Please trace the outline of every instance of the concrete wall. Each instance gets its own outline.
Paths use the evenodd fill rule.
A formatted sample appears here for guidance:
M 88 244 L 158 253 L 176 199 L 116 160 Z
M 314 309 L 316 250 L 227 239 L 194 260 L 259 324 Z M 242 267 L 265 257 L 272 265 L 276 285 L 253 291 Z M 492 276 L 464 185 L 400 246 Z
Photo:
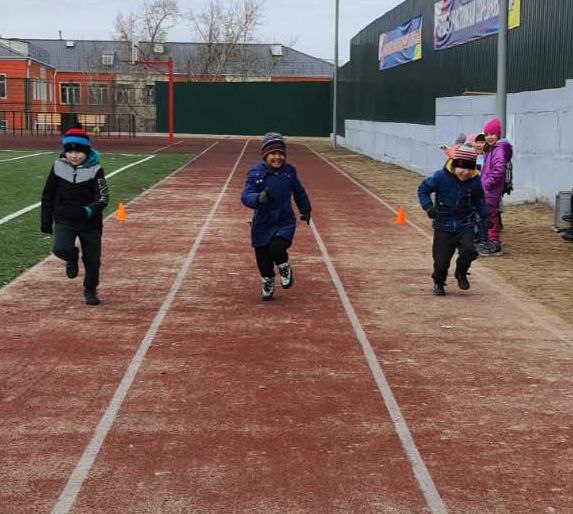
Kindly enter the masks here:
M 508 95 L 507 116 L 507 135 L 514 147 L 514 193 L 504 198 L 507 203 L 539 200 L 554 203 L 556 193 L 561 190 L 570 190 L 573 186 L 573 80 L 569 80 L 564 88 L 513 94 Z M 384 162 L 391 162 L 428 176 L 444 164 L 444 152 L 438 148 L 444 143 L 451 144 L 460 132 L 467 134 L 480 132 L 485 122 L 495 116 L 495 95 L 442 98 L 436 100 L 436 125 L 422 125 L 349 120 L 345 121 L 346 137 L 337 139 L 341 145 Z

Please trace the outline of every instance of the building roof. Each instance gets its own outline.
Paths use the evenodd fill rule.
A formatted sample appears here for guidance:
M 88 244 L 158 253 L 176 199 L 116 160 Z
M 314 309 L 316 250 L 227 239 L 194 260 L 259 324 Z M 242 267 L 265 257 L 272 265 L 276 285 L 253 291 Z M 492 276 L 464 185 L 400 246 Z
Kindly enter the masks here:
M 19 40 L 3 40 L 18 47 L 20 53 L 44 62 L 54 67 L 59 71 L 76 72 L 90 72 L 137 73 L 137 69 L 130 64 L 132 56 L 132 47 L 131 43 L 116 41 L 41 39 L 21 39 Z M 222 75 L 292 77 L 333 77 L 334 66 L 325 61 L 281 45 L 259 44 L 240 45 L 235 53 L 249 56 L 241 60 L 238 55 L 226 59 L 218 74 Z M 139 52 L 137 59 L 167 60 L 170 55 L 173 59 L 176 73 L 192 75 L 202 74 L 199 64 L 210 48 L 220 52 L 225 45 L 208 45 L 201 43 L 190 43 L 166 42 L 153 49 L 149 43 L 138 43 Z M 16 52 L 7 46 L 0 44 L 0 56 L 4 50 Z M 103 54 L 109 56 L 102 59 Z

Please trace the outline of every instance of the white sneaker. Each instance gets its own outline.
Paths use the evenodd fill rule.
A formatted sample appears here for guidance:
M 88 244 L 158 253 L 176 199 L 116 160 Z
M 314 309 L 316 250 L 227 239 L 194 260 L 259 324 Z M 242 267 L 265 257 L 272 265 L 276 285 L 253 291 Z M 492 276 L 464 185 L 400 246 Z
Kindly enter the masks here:
M 263 300 L 267 301 L 272 299 L 274 291 L 274 277 L 262 277 L 262 293 L 261 295 Z
M 288 262 L 280 264 L 278 267 L 281 283 L 282 288 L 287 289 L 291 287 L 294 283 L 294 278 L 292 268 Z

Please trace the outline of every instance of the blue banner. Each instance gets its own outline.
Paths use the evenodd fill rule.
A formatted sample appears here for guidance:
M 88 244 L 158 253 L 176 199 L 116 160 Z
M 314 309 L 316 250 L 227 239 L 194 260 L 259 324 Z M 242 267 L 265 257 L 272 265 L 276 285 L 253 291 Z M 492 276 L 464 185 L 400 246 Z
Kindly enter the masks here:
M 439 0 L 435 5 L 434 30 L 434 50 L 442 50 L 495 34 L 499 31 L 499 0 Z M 520 8 L 521 0 L 509 0 L 509 28 L 514 28 L 520 24 Z
M 390 68 L 420 59 L 422 56 L 421 44 L 422 34 L 422 17 L 420 16 L 413 19 L 389 32 L 381 34 L 379 42 L 379 69 L 381 70 Z

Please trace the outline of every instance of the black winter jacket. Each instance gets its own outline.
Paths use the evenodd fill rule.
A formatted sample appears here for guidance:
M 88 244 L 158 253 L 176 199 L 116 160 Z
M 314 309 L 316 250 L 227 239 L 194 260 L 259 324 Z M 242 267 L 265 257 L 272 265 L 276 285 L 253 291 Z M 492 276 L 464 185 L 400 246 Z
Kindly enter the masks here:
M 50 227 L 54 221 L 78 228 L 94 228 L 102 226 L 102 212 L 109 202 L 108 187 L 96 152 L 92 152 L 85 163 L 76 167 L 72 165 L 63 156 L 56 160 L 47 179 L 42 195 L 41 208 L 41 228 Z

